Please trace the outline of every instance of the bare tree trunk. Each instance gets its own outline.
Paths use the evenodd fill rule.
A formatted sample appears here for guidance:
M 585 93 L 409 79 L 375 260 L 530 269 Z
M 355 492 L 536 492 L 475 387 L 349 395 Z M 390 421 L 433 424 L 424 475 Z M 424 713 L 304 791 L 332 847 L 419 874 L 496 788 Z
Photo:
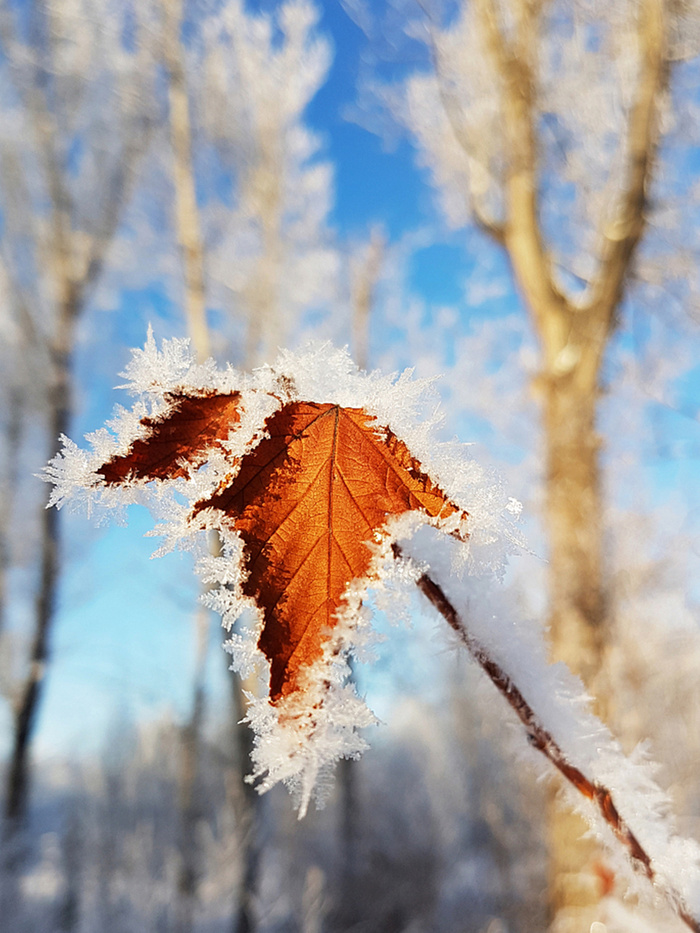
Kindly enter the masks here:
M 183 260 L 185 284 L 185 308 L 189 332 L 197 358 L 202 363 L 210 354 L 210 332 L 206 320 L 204 254 L 192 156 L 192 135 L 186 77 L 180 33 L 182 18 L 182 0 L 163 0 L 165 23 L 165 54 L 169 78 L 170 123 L 173 154 L 177 236 Z M 180 800 L 181 816 L 178 933 L 188 933 L 192 928 L 200 868 L 196 833 L 198 814 L 196 791 L 201 732 L 204 716 L 204 681 L 210 613 L 200 608 L 196 623 L 199 645 L 195 675 L 192 716 L 183 734 L 180 782 Z M 252 745 L 250 730 L 239 722 L 245 714 L 243 683 L 227 671 L 231 684 L 237 749 L 236 806 L 242 868 L 233 919 L 233 929 L 239 933 L 251 933 L 255 928 L 254 902 L 260 863 L 260 799 L 254 789 L 245 782 Z M 259 338 L 258 327 L 268 318 L 274 299 L 275 272 L 278 261 L 275 253 L 272 270 L 264 270 L 254 292 L 256 300 L 250 310 L 251 354 Z M 210 546 L 213 554 L 220 553 L 220 538 L 213 536 Z M 266 241 L 277 238 L 266 228 Z
M 40 555 L 40 577 L 35 610 L 35 626 L 28 659 L 28 670 L 17 696 L 14 706 L 13 739 L 6 785 L 5 814 L 7 830 L 12 834 L 25 819 L 29 787 L 29 750 L 44 681 L 49 649 L 48 641 L 51 624 L 54 616 L 60 562 L 59 547 L 60 512 L 44 507 L 48 497 L 48 490 L 41 515 Z M 71 374 L 71 359 L 79 301 L 76 290 L 65 280 L 63 284 L 65 296 L 62 302 L 53 355 L 54 379 L 47 392 L 48 424 L 48 459 L 54 455 L 59 436 L 67 433 L 72 409 Z
M 49 488 L 41 502 L 39 545 L 40 549 L 39 580 L 35 602 L 34 625 L 25 676 L 13 697 L 12 743 L 5 781 L 4 820 L 2 837 L 2 888 L 0 900 L 0 913 L 10 924 L 21 902 L 20 873 L 26 857 L 25 844 L 25 831 L 31 784 L 31 744 L 42 695 L 49 655 L 49 637 L 54 616 L 60 568 L 60 512 L 47 508 Z M 46 387 L 47 425 L 47 460 L 55 454 L 59 436 L 67 433 L 72 410 L 71 363 L 75 324 L 80 304 L 76 290 L 65 279 L 59 286 L 63 294 L 53 348 L 53 378 Z
M 182 0 L 161 0 L 164 19 L 164 54 L 168 77 L 169 117 L 173 158 L 173 176 L 175 196 L 176 231 L 182 257 L 185 283 L 185 307 L 189 332 L 200 363 L 210 355 L 210 337 L 206 319 L 204 268 L 204 255 L 192 157 L 192 136 L 188 94 L 183 51 L 180 33 L 182 26 Z
M 356 363 L 362 369 L 367 369 L 369 356 L 369 335 L 371 312 L 384 258 L 385 246 L 385 235 L 379 226 L 374 226 L 371 231 L 369 241 L 357 256 L 351 259 L 352 344 Z
M 68 825 L 61 841 L 62 847 L 62 860 L 64 868 L 64 888 L 58 904 L 56 916 L 56 928 L 63 933 L 72 933 L 79 928 L 80 922 L 81 890 L 83 880 L 82 875 L 82 869 L 85 857 L 85 844 L 82 820 L 75 804 L 68 820 Z
M 358 910 L 361 906 L 358 902 L 358 855 L 362 824 L 358 790 L 358 762 L 351 759 L 341 759 L 338 765 L 339 807 L 339 889 L 336 899 L 337 922 L 340 929 L 351 929 L 358 923 Z
M 610 714 L 611 695 L 602 680 L 606 649 L 610 636 L 610 624 L 606 613 L 602 564 L 602 496 L 599 461 L 600 444 L 595 425 L 598 392 L 597 385 L 580 386 L 571 375 L 562 377 L 542 376 L 544 437 L 546 450 L 545 510 L 549 552 L 550 637 L 552 658 L 565 662 L 579 676 L 595 699 L 596 713 L 604 719 Z M 587 931 L 594 919 L 602 920 L 598 906 L 603 894 L 604 858 L 594 838 L 589 837 L 586 821 L 553 798 L 548 826 L 550 859 L 549 872 L 549 895 L 554 931 Z
M 283 122 L 274 111 L 269 114 L 256 114 L 252 131 L 254 154 L 249 164 L 240 172 L 240 197 L 242 207 L 255 222 L 260 238 L 260 250 L 241 295 L 248 320 L 245 361 L 248 366 L 258 365 L 270 349 L 275 350 L 284 342 L 285 327 L 281 304 L 287 284 L 281 278 L 288 246 L 283 235 L 284 186 L 284 160 L 282 154 L 285 146 Z M 233 40 L 234 53 L 246 54 L 237 48 L 235 34 Z M 276 101 L 270 105 L 276 108 Z
M 630 267 L 646 223 L 646 197 L 658 140 L 658 103 L 668 78 L 665 0 L 642 0 L 637 21 L 641 61 L 635 98 L 629 110 L 627 132 L 627 168 L 622 190 L 611 216 L 602 218 L 598 267 L 583 298 L 572 302 L 558 285 L 543 238 L 539 217 L 537 61 L 543 4 L 526 0 L 512 0 L 513 30 L 506 31 L 497 0 L 475 0 L 485 45 L 499 80 L 506 164 L 503 182 L 504 219 L 498 223 L 482 214 L 477 191 L 472 193 L 475 218 L 481 228 L 506 249 L 522 297 L 541 344 L 541 372 L 534 386 L 541 396 L 544 443 L 546 455 L 546 526 L 549 543 L 550 636 L 553 660 L 564 660 L 596 698 L 598 712 L 604 719 L 610 714 L 610 697 L 602 676 L 611 627 L 606 613 L 603 565 L 603 509 L 596 416 L 603 356 L 614 330 Z M 582 840 L 586 824 L 553 802 L 550 817 L 550 907 L 556 933 L 582 933 L 599 917 L 600 875 L 595 864 L 601 857 L 591 840 Z M 444 84 L 443 99 L 457 139 L 469 151 L 470 142 Z
M 546 452 L 546 518 L 550 552 L 550 636 L 552 655 L 566 662 L 592 689 L 599 680 L 605 651 L 608 624 L 606 615 L 602 567 L 602 498 L 599 457 L 601 443 L 595 425 L 598 394 L 597 385 L 580 387 L 572 377 L 549 376 L 544 379 L 543 417 Z M 604 695 L 594 690 L 599 706 L 605 705 Z
M 241 722 L 245 714 L 244 683 L 236 673 L 232 678 L 232 707 L 235 718 L 233 725 L 234 757 L 237 763 L 238 774 L 234 789 L 234 802 L 237 813 L 237 820 L 241 866 L 237 888 L 232 927 L 232 933 L 252 933 L 257 929 L 256 902 L 262 852 L 262 830 L 263 800 L 251 784 L 245 780 L 250 764 L 253 745 L 253 735 L 247 724 Z
M 324 916 L 326 907 L 324 895 L 325 875 L 321 868 L 316 865 L 312 865 L 307 870 L 302 898 L 302 913 L 300 933 L 322 933 Z
M 210 619 L 210 612 L 203 607 L 199 607 L 195 615 L 195 625 L 197 641 L 192 708 L 189 721 L 181 731 L 179 798 L 179 814 L 180 818 L 179 849 L 180 860 L 177 883 L 178 897 L 175 926 L 176 933 L 189 933 L 194 927 L 194 919 L 201 868 L 201 856 L 198 836 L 201 808 L 198 791 L 199 759 L 205 710 L 205 677 Z
M 3 448 L 4 462 L 2 466 L 3 472 L 0 478 L 0 633 L 2 632 L 6 619 L 7 595 L 7 579 L 12 560 L 10 540 L 12 515 L 12 491 L 16 488 L 17 474 L 25 414 L 21 388 L 13 387 L 10 393 L 8 402 L 9 420 L 5 433 Z
M 210 336 L 206 318 L 204 256 L 192 158 L 192 137 L 187 84 L 180 32 L 182 27 L 182 0 L 163 0 L 162 7 L 164 22 L 164 57 L 168 76 L 169 118 L 173 163 L 176 233 L 183 263 L 185 311 L 189 334 L 199 363 L 210 356 Z M 210 613 L 201 606 L 195 611 L 194 626 L 197 645 L 190 719 L 181 732 L 179 791 L 179 810 L 180 826 L 178 844 L 180 862 L 177 881 L 178 899 L 175 924 L 177 933 L 190 933 L 194 925 L 194 917 L 201 866 L 197 832 L 200 810 L 197 794 L 201 734 L 205 713 L 205 679 Z
M 351 928 L 357 920 L 357 881 L 359 844 L 362 822 L 358 789 L 359 777 L 357 760 L 343 758 L 338 765 L 339 807 L 339 849 L 340 853 L 339 890 L 337 897 L 337 909 L 340 922 L 343 927 Z M 353 347 L 356 364 L 362 369 L 367 369 L 369 360 L 369 330 L 377 283 L 381 273 L 385 247 L 384 233 L 376 225 L 372 230 L 368 241 L 351 260 L 351 298 Z M 354 680 L 354 668 L 350 662 L 350 675 Z

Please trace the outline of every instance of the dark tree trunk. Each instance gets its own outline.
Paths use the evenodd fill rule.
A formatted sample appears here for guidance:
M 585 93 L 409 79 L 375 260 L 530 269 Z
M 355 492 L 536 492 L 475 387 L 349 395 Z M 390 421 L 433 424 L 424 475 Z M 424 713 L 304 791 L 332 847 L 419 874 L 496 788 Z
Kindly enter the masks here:
M 30 780 L 30 746 L 43 689 L 49 653 L 49 637 L 55 611 L 60 562 L 60 513 L 56 508 L 45 508 L 49 493 L 48 486 L 40 517 L 40 575 L 35 607 L 35 620 L 28 661 L 27 673 L 19 691 L 14 710 L 12 749 L 7 773 L 5 807 L 6 830 L 11 834 L 26 818 Z M 55 455 L 60 435 L 68 433 L 72 402 L 71 379 L 71 354 L 78 301 L 72 294 L 63 304 L 58 330 L 57 349 L 54 355 L 54 379 L 47 392 L 48 421 L 47 430 L 48 443 L 47 460 Z

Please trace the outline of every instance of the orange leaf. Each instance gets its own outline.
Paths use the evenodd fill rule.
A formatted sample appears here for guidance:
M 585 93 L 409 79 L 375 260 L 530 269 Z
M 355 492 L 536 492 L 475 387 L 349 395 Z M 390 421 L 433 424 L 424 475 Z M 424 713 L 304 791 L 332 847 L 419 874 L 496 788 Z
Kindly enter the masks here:
M 253 598 L 264 614 L 264 627 L 258 644 L 271 664 L 270 698 L 275 701 L 302 687 L 302 671 L 322 656 L 324 643 L 335 623 L 349 582 L 367 576 L 372 562 L 372 545 L 385 530 L 388 519 L 416 509 L 434 517 L 446 517 L 458 511 L 407 450 L 406 445 L 387 429 L 381 429 L 364 410 L 330 404 L 291 401 L 266 421 L 268 436 L 242 459 L 239 472 L 210 497 L 195 504 L 193 516 L 210 507 L 221 511 L 240 534 L 245 544 L 245 594 Z
M 97 470 L 108 484 L 120 484 L 129 479 L 147 480 L 185 477 L 206 460 L 208 452 L 217 445 L 224 450 L 222 442 L 227 440 L 232 426 L 240 420 L 240 393 L 188 395 L 181 391 L 166 393 L 165 399 L 171 406 L 160 416 L 142 418 L 141 423 L 145 429 L 144 435 L 133 442 L 125 455 L 113 457 Z

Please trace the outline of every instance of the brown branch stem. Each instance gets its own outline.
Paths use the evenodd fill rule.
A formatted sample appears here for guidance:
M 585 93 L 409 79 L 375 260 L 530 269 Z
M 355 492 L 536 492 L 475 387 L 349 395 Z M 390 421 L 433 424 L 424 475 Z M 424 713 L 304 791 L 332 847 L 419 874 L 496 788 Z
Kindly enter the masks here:
M 442 588 L 425 572 L 417 581 L 417 586 L 447 622 L 463 643 L 471 655 L 513 709 L 526 729 L 529 740 L 576 790 L 595 805 L 600 815 L 626 850 L 634 867 L 648 878 L 651 883 L 658 883 L 652 860 L 616 807 L 612 794 L 607 788 L 592 780 L 568 760 L 562 749 L 532 708 L 512 679 L 469 632 Z M 685 907 L 680 893 L 664 886 L 665 893 L 677 914 L 694 933 L 700 933 L 700 919 L 693 917 Z M 394 556 L 402 557 L 401 549 L 394 544 Z

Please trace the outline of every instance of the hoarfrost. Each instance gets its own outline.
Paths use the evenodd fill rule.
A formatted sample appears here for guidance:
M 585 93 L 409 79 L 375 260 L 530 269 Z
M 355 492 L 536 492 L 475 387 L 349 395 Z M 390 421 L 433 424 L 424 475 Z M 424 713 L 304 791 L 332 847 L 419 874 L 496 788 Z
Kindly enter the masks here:
M 46 469 L 44 477 L 55 485 L 50 504 L 112 509 L 134 502 L 146 503 L 159 522 L 153 532 L 164 540 L 156 556 L 176 547 L 195 551 L 197 572 L 209 590 L 202 596 L 206 604 L 220 613 L 228 635 L 224 646 L 233 656 L 232 667 L 246 674 L 257 672 L 262 683 L 269 675 L 269 664 L 257 645 L 263 625 L 260 610 L 241 590 L 245 575 L 242 540 L 213 508 L 199 512 L 204 524 L 218 531 L 222 542 L 220 555 L 209 554 L 202 528 L 191 521 L 192 505 L 212 494 L 223 477 L 235 475 L 242 456 L 262 440 L 266 421 L 284 403 L 297 400 L 365 410 L 382 430 L 390 430 L 405 443 L 425 471 L 469 517 L 464 563 L 484 573 L 500 569 L 517 536 L 510 519 L 514 507 L 497 481 L 466 457 L 463 445 L 438 443 L 434 432 L 442 421 L 432 383 L 413 379 L 410 370 L 399 375 L 360 372 L 346 351 L 324 344 L 311 344 L 297 353 L 283 351 L 272 366 L 263 366 L 248 375 L 217 367 L 211 360 L 197 365 L 186 339 L 168 340 L 158 347 L 150 330 L 144 349 L 135 350 L 124 374 L 126 390 L 137 398 L 131 410 L 119 408 L 106 428 L 87 436 L 91 447 L 85 451 L 63 438 L 63 448 Z M 412 512 L 387 527 L 387 535 L 374 543 L 374 561 L 367 577 L 348 586 L 335 627 L 324 642 L 323 657 L 307 670 L 305 689 L 272 703 L 265 697 L 251 698 L 247 719 L 256 731 L 253 777 L 263 791 L 281 779 L 292 788 L 304 813 L 316 784 L 338 758 L 358 756 L 366 744 L 356 731 L 376 721 L 349 681 L 348 655 L 364 658 L 372 653 L 371 616 L 362 603 L 369 585 L 377 586 L 383 577 L 391 587 L 412 578 L 405 565 L 396 565 L 390 552 L 390 540 L 411 534 L 427 517 Z M 240 393 L 239 419 L 219 449 L 211 447 L 204 464 L 177 463 L 181 476 L 148 481 L 128 475 L 120 485 L 106 483 L 99 468 L 112 458 L 127 456 L 136 439 L 149 436 L 143 421 L 167 417 L 175 393 L 198 395 Z M 465 535 L 464 520 L 454 516 L 441 522 L 444 531 Z
M 263 366 L 249 375 L 218 369 L 212 361 L 196 365 L 186 340 L 165 341 L 159 350 L 150 332 L 144 350 L 136 350 L 124 376 L 137 400 L 131 411 L 119 410 L 107 428 L 90 435 L 87 452 L 63 437 L 63 449 L 45 469 L 45 478 L 55 486 L 50 503 L 59 507 L 67 503 L 113 508 L 135 501 L 146 502 L 160 521 L 154 532 L 165 537 L 163 549 L 185 547 L 195 551 L 197 572 L 209 589 L 202 599 L 221 614 L 234 669 L 269 680 L 269 665 L 258 644 L 263 622 L 261 611 L 242 589 L 245 578 L 242 540 L 214 509 L 201 510 L 197 527 L 191 520 L 192 506 L 214 491 L 223 478 L 235 475 L 242 457 L 264 438 L 266 419 L 287 402 L 329 403 L 362 410 L 383 430 L 390 430 L 403 441 L 426 473 L 467 516 L 434 521 L 415 511 L 390 520 L 372 547 L 372 560 L 367 576 L 348 585 L 332 631 L 324 638 L 322 656 L 300 674 L 301 688 L 272 702 L 267 697 L 250 695 L 246 720 L 256 732 L 251 779 L 262 792 L 281 780 L 289 786 L 303 816 L 313 795 L 321 799 L 333 764 L 342 757 L 358 757 L 367 745 L 357 731 L 377 721 L 349 682 L 349 655 L 367 656 L 372 644 L 371 615 L 363 604 L 371 585 L 377 602 L 392 601 L 394 588 L 415 581 L 428 569 L 460 614 L 468 611 L 469 633 L 516 685 L 568 761 L 599 786 L 614 794 L 615 807 L 648 853 L 655 878 L 667 890 L 676 890 L 687 910 L 700 917 L 700 845 L 677 837 L 670 816 L 670 802 L 654 782 L 654 769 L 642 753 L 627 759 L 607 729 L 594 717 L 580 682 L 562 664 L 548 665 L 543 639 L 535 626 L 514 622 L 492 582 L 519 541 L 514 521 L 520 513 L 520 504 L 506 495 L 499 481 L 468 458 L 464 445 L 439 443 L 434 435 L 441 418 L 431 383 L 412 379 L 411 372 L 389 376 L 359 373 L 346 351 L 315 343 L 296 353 L 283 351 L 273 366 Z M 144 436 L 143 419 L 165 415 L 174 392 L 240 394 L 240 419 L 218 449 L 208 450 L 206 461 L 194 467 L 179 463 L 180 477 L 147 482 L 128 476 L 119 488 L 107 485 L 98 468 L 112 457 L 126 454 L 136 438 Z M 580 797 L 575 803 L 603 838 L 612 835 L 592 806 Z M 201 524 L 219 531 L 222 545 L 219 555 L 209 554 Z M 394 561 L 391 542 L 397 542 L 406 559 Z
M 407 558 L 422 566 L 429 564 L 431 578 L 437 581 L 454 607 L 468 610 L 468 632 L 515 684 L 539 720 L 563 752 L 566 760 L 596 785 L 609 791 L 616 809 L 650 858 L 655 884 L 666 896 L 675 891 L 682 899 L 681 907 L 695 917 L 700 916 L 700 844 L 677 835 L 670 798 L 655 782 L 656 765 L 650 761 L 644 745 L 628 758 L 608 729 L 591 711 L 591 701 L 579 679 L 562 663 L 548 664 L 545 644 L 538 626 L 513 619 L 512 606 L 505 605 L 501 593 L 486 579 L 473 574 L 468 577 L 462 567 L 461 544 L 424 526 L 412 539 L 398 542 Z M 620 847 L 596 806 L 571 788 L 565 788 L 567 803 L 582 815 L 609 850 L 614 854 Z M 633 889 L 648 899 L 649 887 L 630 871 L 630 861 L 617 860 Z

